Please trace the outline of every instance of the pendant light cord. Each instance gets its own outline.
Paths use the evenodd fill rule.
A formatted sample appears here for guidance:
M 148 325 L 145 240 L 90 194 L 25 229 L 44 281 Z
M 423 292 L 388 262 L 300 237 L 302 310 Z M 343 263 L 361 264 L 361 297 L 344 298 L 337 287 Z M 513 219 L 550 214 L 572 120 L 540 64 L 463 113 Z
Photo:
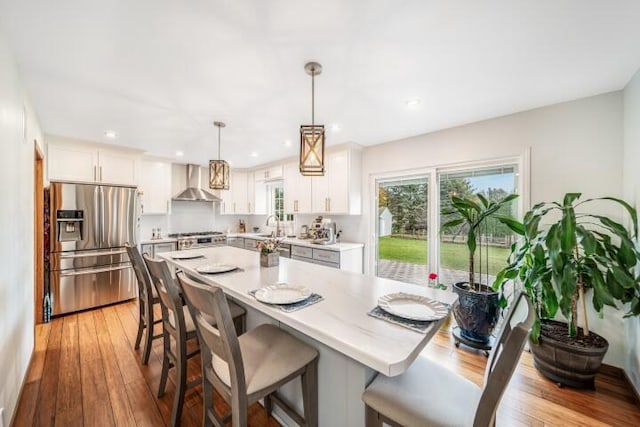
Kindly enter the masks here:
M 221 126 L 218 125 L 218 160 L 220 160 L 221 156 L 221 145 L 220 140 L 221 130 Z
M 315 98 L 314 93 L 315 95 L 315 67 L 312 71 L 311 76 L 312 74 L 312 128 L 314 125 L 314 114 Z

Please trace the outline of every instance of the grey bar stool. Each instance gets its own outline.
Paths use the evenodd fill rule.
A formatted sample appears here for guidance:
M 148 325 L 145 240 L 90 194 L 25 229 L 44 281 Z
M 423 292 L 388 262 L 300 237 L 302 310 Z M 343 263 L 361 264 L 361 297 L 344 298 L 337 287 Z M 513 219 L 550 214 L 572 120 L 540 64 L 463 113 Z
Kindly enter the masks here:
M 158 294 L 162 311 L 163 333 L 164 348 L 162 369 L 158 393 L 158 397 L 164 396 L 169 368 L 176 367 L 176 391 L 172 413 L 171 426 L 176 426 L 180 424 L 185 394 L 187 390 L 201 384 L 201 377 L 187 383 L 187 363 L 188 359 L 195 356 L 200 352 L 199 348 L 187 353 L 187 340 L 197 339 L 197 335 L 192 317 L 187 307 L 183 302 L 179 286 L 174 279 L 166 262 L 161 260 L 155 260 L 145 254 L 144 259 L 150 273 L 151 281 L 154 285 Z M 233 304 L 233 312 L 232 316 L 236 318 L 245 316 L 246 312 L 241 306 Z M 175 348 L 171 348 L 173 340 Z
M 516 367 L 528 335 L 535 318 L 535 311 L 530 301 L 524 293 L 520 293 L 512 304 L 512 308 L 506 316 L 487 363 L 483 388 L 437 364 L 419 356 L 406 372 L 396 377 L 377 376 L 364 392 L 362 398 L 365 403 L 366 427 L 381 427 L 383 422 L 393 426 L 464 426 L 484 427 L 495 425 L 495 417 L 498 405 Z
M 145 339 L 144 346 L 141 356 L 141 361 L 143 365 L 148 364 L 152 341 L 163 336 L 161 333 L 154 335 L 154 326 L 163 321 L 160 319 L 154 320 L 154 305 L 159 303 L 160 301 L 154 286 L 152 285 L 147 268 L 141 255 L 136 246 L 126 243 L 125 247 L 137 278 L 138 286 L 139 319 L 136 339 L 134 348 L 139 350 L 143 335 Z
M 223 292 L 220 288 L 196 282 L 180 272 L 178 278 L 195 322 L 202 348 L 204 426 L 223 427 L 231 417 L 232 427 L 247 427 L 247 407 L 261 398 L 265 398 L 265 407 L 270 415 L 274 403 L 281 407 L 299 426 L 314 427 L 318 425 L 317 370 L 318 351 L 288 334 L 271 324 L 263 324 L 238 337 L 233 327 L 231 313 Z M 276 389 L 296 378 L 301 377 L 304 412 L 304 417 L 300 415 L 279 397 Z M 213 407 L 213 391 L 214 387 L 231 406 L 231 413 L 224 417 L 219 417 Z

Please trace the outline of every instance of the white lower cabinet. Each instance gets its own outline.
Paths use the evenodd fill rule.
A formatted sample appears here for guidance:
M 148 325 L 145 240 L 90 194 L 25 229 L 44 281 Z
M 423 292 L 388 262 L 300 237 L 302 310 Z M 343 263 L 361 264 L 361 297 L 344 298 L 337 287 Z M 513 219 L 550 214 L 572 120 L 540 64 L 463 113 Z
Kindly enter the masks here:
M 363 254 L 362 247 L 355 248 L 347 250 L 336 251 L 293 245 L 291 247 L 291 258 L 297 260 L 339 269 L 361 273 L 363 272 Z

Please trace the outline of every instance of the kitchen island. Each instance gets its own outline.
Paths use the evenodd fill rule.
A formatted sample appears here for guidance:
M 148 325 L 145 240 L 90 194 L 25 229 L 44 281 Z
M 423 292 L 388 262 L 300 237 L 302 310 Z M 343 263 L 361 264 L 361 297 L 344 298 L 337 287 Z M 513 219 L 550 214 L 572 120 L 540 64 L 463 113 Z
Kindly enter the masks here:
M 377 304 L 378 298 L 389 293 L 404 292 L 426 296 L 451 305 L 457 297 L 451 293 L 400 282 L 325 267 L 281 257 L 279 266 L 268 268 L 260 267 L 258 253 L 230 247 L 193 249 L 205 256 L 188 260 L 175 260 L 171 258 L 173 251 L 158 255 L 169 263 L 201 281 L 222 287 L 226 295 L 247 308 L 247 327 L 252 328 L 263 323 L 274 324 L 318 349 L 319 353 L 319 426 L 336 427 L 364 426 L 364 407 L 360 394 L 377 373 L 392 376 L 404 373 L 438 329 L 443 320 L 434 323 L 425 335 L 367 315 Z M 282 282 L 302 285 L 325 298 L 320 302 L 290 313 L 258 301 L 248 293 L 257 288 Z M 224 274 L 206 275 L 197 272 L 196 267 L 208 263 L 223 263 L 238 266 L 238 270 Z M 282 388 L 281 393 L 301 408 L 300 383 L 295 381 Z M 293 425 L 284 413 L 277 411 L 276 415 L 287 425 Z

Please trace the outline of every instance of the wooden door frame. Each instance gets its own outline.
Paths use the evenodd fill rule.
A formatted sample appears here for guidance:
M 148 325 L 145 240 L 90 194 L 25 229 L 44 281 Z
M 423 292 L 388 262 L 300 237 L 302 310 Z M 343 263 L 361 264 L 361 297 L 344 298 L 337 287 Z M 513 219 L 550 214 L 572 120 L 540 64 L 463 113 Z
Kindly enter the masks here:
M 35 324 L 39 324 L 44 322 L 43 306 L 44 296 L 44 178 L 43 180 L 44 155 L 36 140 L 34 140 L 34 308 Z

